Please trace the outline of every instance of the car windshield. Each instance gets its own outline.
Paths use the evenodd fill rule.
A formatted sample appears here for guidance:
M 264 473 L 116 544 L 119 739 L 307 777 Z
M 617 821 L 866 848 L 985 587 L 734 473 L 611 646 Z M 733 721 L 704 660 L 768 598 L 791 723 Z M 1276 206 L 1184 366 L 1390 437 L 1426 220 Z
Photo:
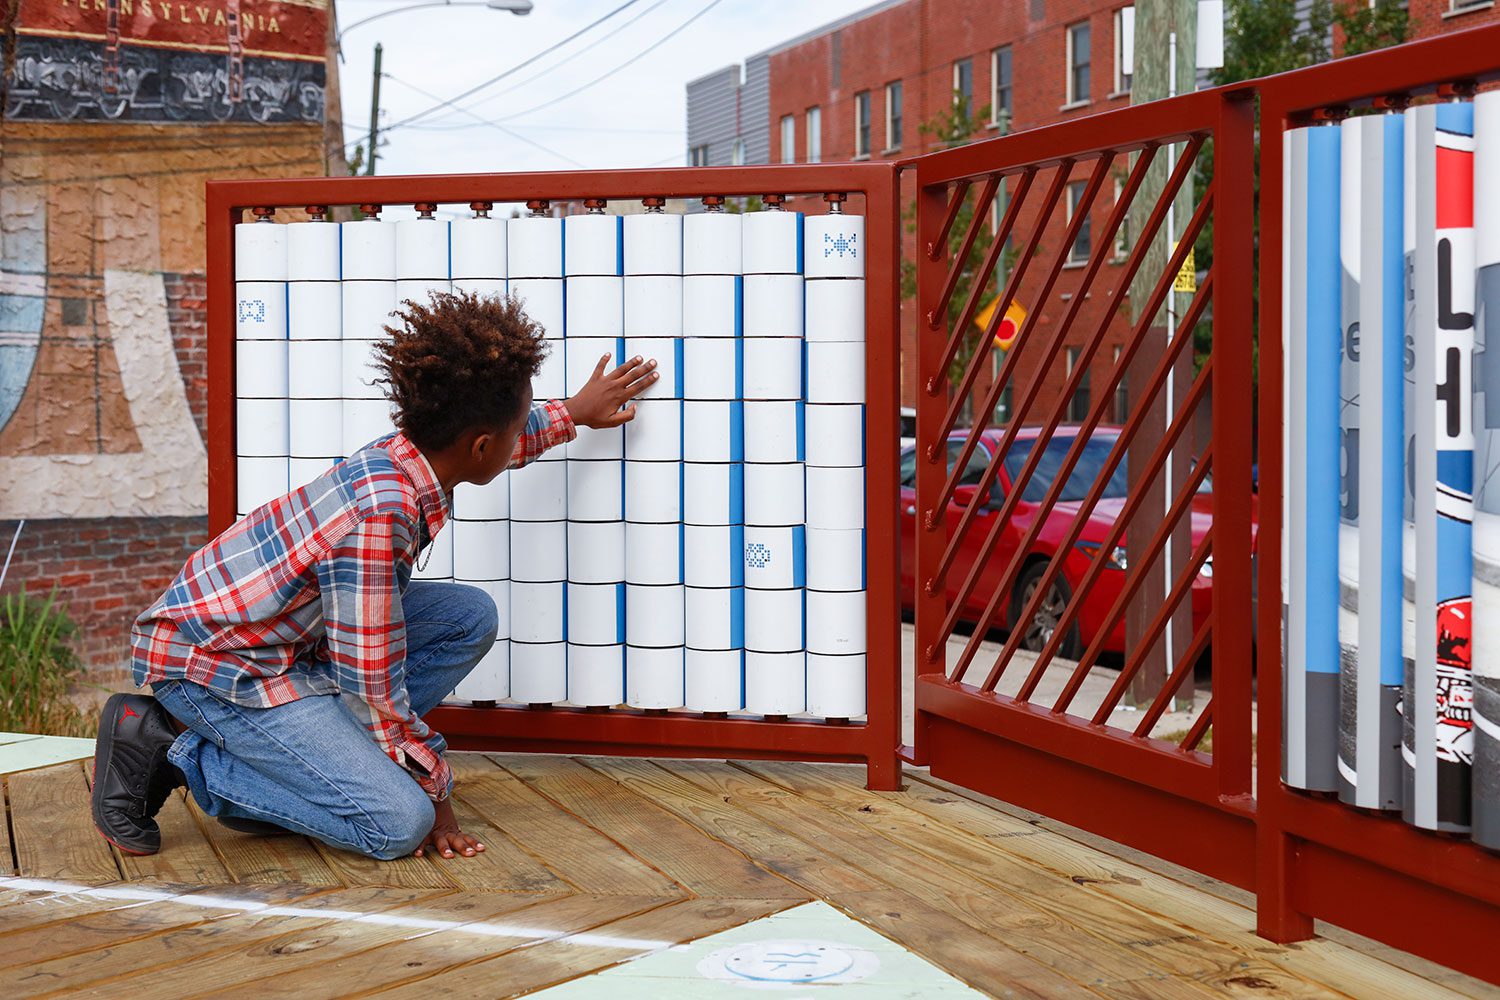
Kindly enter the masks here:
M 1093 436 L 1087 440 L 1080 456 L 1059 497 L 1062 502 L 1083 500 L 1101 472 L 1117 439 L 1116 434 Z M 1046 495 L 1075 440 L 1073 436 L 1055 436 L 1049 442 L 1023 493 L 1023 499 L 1028 502 L 1040 502 Z M 1036 442 L 1032 439 L 1015 441 L 1007 452 L 1004 462 L 1008 477 L 1014 482 L 1025 464 Z M 1111 475 L 1103 493 L 1105 499 L 1124 499 L 1127 495 L 1127 462 L 1122 460 Z

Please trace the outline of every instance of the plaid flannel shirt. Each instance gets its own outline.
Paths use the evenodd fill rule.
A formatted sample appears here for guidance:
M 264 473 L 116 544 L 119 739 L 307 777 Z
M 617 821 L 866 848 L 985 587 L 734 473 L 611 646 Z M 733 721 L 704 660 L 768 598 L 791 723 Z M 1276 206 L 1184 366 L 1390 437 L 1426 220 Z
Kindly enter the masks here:
M 451 788 L 452 774 L 443 757 L 446 742 L 411 711 L 405 685 L 405 630 L 401 601 L 417 555 L 445 525 L 451 506 L 426 459 L 403 434 L 394 434 L 371 443 L 315 481 L 255 511 L 193 555 L 162 597 L 138 618 L 132 630 L 133 672 L 137 685 L 173 680 L 193 682 L 236 704 L 265 709 L 311 695 L 339 694 L 384 752 L 410 772 L 433 800 L 445 799 Z M 534 406 L 514 452 L 511 468 L 523 466 L 577 433 L 565 406 L 556 400 Z

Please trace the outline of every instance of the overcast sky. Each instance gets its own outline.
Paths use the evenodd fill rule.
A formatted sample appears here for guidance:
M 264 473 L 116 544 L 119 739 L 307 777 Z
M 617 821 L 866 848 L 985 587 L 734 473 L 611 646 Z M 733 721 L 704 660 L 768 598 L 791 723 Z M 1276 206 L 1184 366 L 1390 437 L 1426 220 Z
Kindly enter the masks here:
M 871 4 L 871 0 L 638 0 L 613 18 L 553 54 L 458 103 L 472 108 L 472 115 L 445 108 L 412 125 L 392 128 L 378 168 L 381 174 L 637 167 L 683 164 L 685 157 L 685 83 Z M 535 0 L 535 10 L 526 17 L 481 8 L 412 10 L 346 29 L 341 77 L 345 131 L 350 153 L 368 130 L 373 47 L 379 41 L 384 47 L 381 98 L 384 126 L 393 126 L 520 63 L 622 4 L 626 0 Z M 336 0 L 339 23 L 345 27 L 379 11 L 399 9 L 418 0 Z M 701 12 L 701 16 L 634 63 L 572 97 L 565 96 L 637 55 Z M 479 122 L 505 119 L 503 127 Z

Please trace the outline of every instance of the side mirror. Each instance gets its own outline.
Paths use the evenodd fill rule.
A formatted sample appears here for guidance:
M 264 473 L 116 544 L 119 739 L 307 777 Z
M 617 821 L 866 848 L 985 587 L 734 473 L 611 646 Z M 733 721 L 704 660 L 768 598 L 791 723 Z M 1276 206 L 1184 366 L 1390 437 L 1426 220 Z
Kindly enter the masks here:
M 953 504 L 960 509 L 966 509 L 975 503 L 979 488 L 975 485 L 961 485 L 954 488 Z M 986 510 L 994 509 L 993 498 L 1000 493 L 997 488 L 991 491 L 990 498 L 981 501 L 981 509 Z

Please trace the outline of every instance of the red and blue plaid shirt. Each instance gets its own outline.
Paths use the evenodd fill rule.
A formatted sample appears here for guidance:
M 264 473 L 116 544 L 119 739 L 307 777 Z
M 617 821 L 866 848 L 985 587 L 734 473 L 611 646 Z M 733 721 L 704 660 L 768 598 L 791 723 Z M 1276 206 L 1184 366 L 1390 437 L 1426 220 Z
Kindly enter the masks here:
M 265 709 L 311 695 L 339 694 L 384 752 L 408 770 L 434 800 L 446 797 L 453 783 L 442 738 L 411 712 L 405 685 L 405 631 L 401 600 L 418 553 L 445 525 L 451 506 L 426 459 L 403 434 L 376 440 L 310 484 L 257 509 L 193 555 L 162 597 L 135 621 L 132 637 L 134 679 L 138 685 L 173 680 L 193 682 L 236 704 Z M 577 433 L 565 406 L 557 400 L 534 406 L 512 458 L 511 468 L 527 464 Z

